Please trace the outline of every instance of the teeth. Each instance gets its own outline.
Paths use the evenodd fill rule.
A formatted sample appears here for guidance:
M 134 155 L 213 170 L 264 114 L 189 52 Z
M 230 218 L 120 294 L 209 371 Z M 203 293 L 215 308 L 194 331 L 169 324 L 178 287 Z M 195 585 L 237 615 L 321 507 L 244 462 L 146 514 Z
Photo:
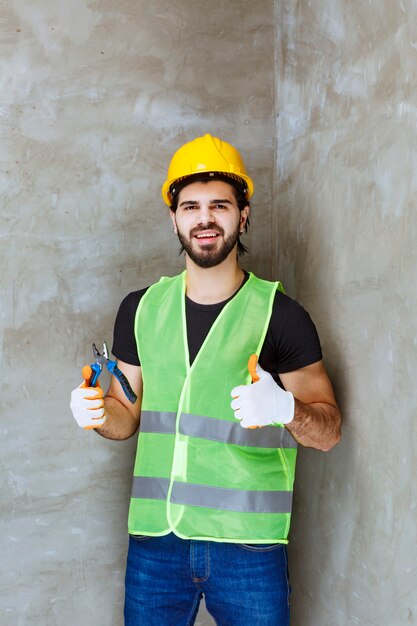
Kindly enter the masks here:
M 200 235 L 196 235 L 197 238 L 213 238 L 217 237 L 217 234 L 204 234 Z

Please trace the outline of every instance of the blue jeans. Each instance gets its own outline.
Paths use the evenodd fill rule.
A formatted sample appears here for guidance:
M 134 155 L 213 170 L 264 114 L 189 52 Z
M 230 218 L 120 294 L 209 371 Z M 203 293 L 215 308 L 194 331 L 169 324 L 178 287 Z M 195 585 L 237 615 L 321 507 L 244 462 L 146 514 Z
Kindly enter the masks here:
M 130 537 L 126 573 L 125 626 L 191 626 L 195 621 L 200 601 L 204 594 L 207 609 L 218 626 L 289 626 L 289 587 L 286 546 L 281 544 L 265 545 L 260 546 L 179 539 L 173 533 L 163 537 Z

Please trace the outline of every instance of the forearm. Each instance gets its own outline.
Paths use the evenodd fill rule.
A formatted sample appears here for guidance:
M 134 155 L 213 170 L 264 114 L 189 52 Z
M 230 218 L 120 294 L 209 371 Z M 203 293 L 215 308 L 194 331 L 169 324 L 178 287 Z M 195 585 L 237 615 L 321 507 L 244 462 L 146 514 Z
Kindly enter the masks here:
M 104 401 L 104 405 L 106 420 L 102 426 L 95 429 L 97 433 L 106 438 L 116 440 L 124 440 L 130 438 L 136 431 L 139 425 L 139 417 L 137 417 L 123 404 L 115 398 L 107 396 Z
M 338 407 L 335 405 L 324 403 L 317 403 L 307 404 L 295 399 L 295 410 L 293 420 L 286 427 L 297 442 L 304 446 L 313 448 L 324 451 L 329 451 L 339 442 L 341 435 L 341 416 Z

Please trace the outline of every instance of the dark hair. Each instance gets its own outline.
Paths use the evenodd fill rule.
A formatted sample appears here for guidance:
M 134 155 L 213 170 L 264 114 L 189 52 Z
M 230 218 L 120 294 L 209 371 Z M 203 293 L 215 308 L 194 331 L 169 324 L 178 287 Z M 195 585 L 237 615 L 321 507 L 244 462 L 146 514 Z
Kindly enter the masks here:
M 172 195 L 171 199 L 170 210 L 175 213 L 177 209 L 178 205 L 179 194 L 182 189 L 193 182 L 203 182 L 205 183 L 218 180 L 225 182 L 233 188 L 239 210 L 241 211 L 247 206 L 251 206 L 245 195 L 247 187 L 244 181 L 239 181 L 220 173 L 204 173 L 192 175 L 180 181 L 175 183 L 175 189 L 171 186 L 170 191 Z M 240 256 L 249 251 L 248 249 L 240 240 L 240 235 L 237 242 L 237 248 L 238 256 Z M 248 217 L 245 223 L 245 233 L 247 233 L 250 223 Z M 184 250 L 181 246 L 180 255 Z

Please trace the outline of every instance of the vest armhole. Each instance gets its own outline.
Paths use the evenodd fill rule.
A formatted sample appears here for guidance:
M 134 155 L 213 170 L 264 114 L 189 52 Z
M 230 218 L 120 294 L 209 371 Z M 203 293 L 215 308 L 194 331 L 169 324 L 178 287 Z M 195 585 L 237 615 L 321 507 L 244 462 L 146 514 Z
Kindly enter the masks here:
M 281 291 L 285 293 L 282 285 L 280 281 L 277 281 L 271 284 L 275 287 L 271 289 L 269 300 L 267 313 L 265 323 L 263 330 L 257 349 L 256 353 L 259 357 L 260 352 L 264 343 L 265 339 L 268 329 L 272 313 L 275 296 L 277 290 Z

